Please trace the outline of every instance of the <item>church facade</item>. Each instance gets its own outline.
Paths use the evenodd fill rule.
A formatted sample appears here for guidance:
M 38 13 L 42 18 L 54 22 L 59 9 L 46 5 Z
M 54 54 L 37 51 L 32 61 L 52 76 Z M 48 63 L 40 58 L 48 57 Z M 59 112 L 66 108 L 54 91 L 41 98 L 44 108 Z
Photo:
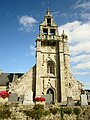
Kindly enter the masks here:
M 72 97 L 74 101 L 76 101 L 80 100 L 80 98 L 82 87 L 82 83 L 81 83 L 75 79 L 71 73 L 70 64 L 70 56 L 68 42 L 68 37 L 63 31 L 61 36 L 59 35 L 58 30 L 58 26 L 56 25 L 52 16 L 49 9 L 48 9 L 43 21 L 39 26 L 40 32 L 36 39 L 36 63 L 34 67 L 33 67 L 27 72 L 14 82 L 12 84 L 9 91 L 13 92 L 18 93 L 19 97 L 20 95 L 24 95 L 26 91 L 32 91 L 33 95 L 33 99 L 37 96 L 46 96 L 50 94 L 51 96 L 51 101 L 58 102 L 63 102 L 67 101 L 67 97 Z

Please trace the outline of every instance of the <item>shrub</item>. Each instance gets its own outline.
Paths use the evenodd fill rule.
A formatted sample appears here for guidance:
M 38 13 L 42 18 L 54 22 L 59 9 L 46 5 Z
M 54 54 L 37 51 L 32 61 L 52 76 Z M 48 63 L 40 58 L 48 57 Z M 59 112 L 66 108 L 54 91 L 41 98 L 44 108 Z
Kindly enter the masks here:
M 35 105 L 33 109 L 36 110 L 40 109 L 44 109 L 44 105 L 38 104 L 36 105 Z
M 35 116 L 35 111 L 33 110 L 24 110 L 23 112 L 27 115 L 25 116 L 31 117 L 33 119 Z
M 3 105 L 2 107 L 1 105 L 0 112 L 0 118 L 2 119 L 9 118 L 11 116 L 12 112 L 10 110 L 10 106 L 8 105 Z
M 43 114 L 45 116 L 46 116 L 50 114 L 50 111 L 49 110 L 45 110 Z
M 7 118 L 11 116 L 11 111 L 9 110 L 5 110 L 1 111 L 0 109 L 0 118 L 4 118 L 3 119 Z
M 72 108 L 70 107 L 68 107 L 64 109 L 64 113 L 65 113 L 69 115 L 72 113 Z
M 61 118 L 63 118 L 65 109 L 61 107 L 60 111 L 61 115 Z
M 40 119 L 43 115 L 43 111 L 39 109 L 38 110 L 34 110 L 34 116 L 35 120 L 38 119 Z
M 61 120 L 63 118 L 64 114 L 64 108 L 61 107 L 59 110 L 61 116 Z
M 31 117 L 31 118 L 36 120 L 41 118 L 43 114 L 43 111 L 41 110 L 27 110 L 23 112 L 27 115 L 25 116 Z
M 81 109 L 79 108 L 74 108 L 73 112 L 74 112 L 75 115 L 79 115 L 81 113 Z
M 50 108 L 49 110 L 51 111 L 49 112 L 55 115 L 58 111 L 60 109 L 56 108 Z
M 47 115 L 47 112 L 45 112 L 44 107 L 43 105 L 37 104 L 37 106 L 36 104 L 32 110 L 27 110 L 23 111 L 26 115 L 27 116 L 32 118 L 33 119 L 34 118 L 36 120 L 40 119 L 43 115 Z

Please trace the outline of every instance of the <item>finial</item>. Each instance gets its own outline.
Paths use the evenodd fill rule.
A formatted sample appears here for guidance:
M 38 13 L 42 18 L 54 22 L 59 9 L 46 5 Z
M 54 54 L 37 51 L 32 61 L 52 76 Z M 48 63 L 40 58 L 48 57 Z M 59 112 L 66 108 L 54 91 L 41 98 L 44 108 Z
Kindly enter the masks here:
M 62 35 L 65 35 L 65 33 L 63 29 Z
M 50 15 L 50 1 L 48 0 L 48 5 L 47 14 Z
M 63 29 L 63 33 L 64 35 L 64 31 Z
M 67 36 L 64 31 L 63 29 L 62 36 L 63 38 L 67 38 Z
M 49 16 L 50 14 L 50 8 L 48 6 L 47 13 Z

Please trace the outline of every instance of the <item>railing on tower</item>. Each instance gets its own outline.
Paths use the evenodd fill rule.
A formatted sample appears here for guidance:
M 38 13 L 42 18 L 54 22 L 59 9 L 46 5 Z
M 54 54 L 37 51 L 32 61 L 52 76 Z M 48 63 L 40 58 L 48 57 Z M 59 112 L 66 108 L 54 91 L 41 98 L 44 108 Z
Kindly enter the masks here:
M 50 40 L 55 39 L 53 40 L 61 39 L 61 37 L 60 36 L 52 35 L 41 35 L 43 36 L 37 35 L 37 39 L 45 39 Z

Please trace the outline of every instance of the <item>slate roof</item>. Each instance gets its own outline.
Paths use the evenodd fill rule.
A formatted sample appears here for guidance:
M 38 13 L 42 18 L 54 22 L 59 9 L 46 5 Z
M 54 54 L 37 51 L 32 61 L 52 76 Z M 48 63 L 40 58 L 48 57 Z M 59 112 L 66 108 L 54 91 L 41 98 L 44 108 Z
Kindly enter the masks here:
M 17 80 L 16 79 L 21 77 L 24 73 L 1 73 L 0 76 L 0 86 L 5 86 L 10 82 Z
M 90 93 L 90 89 L 86 89 L 85 91 Z

